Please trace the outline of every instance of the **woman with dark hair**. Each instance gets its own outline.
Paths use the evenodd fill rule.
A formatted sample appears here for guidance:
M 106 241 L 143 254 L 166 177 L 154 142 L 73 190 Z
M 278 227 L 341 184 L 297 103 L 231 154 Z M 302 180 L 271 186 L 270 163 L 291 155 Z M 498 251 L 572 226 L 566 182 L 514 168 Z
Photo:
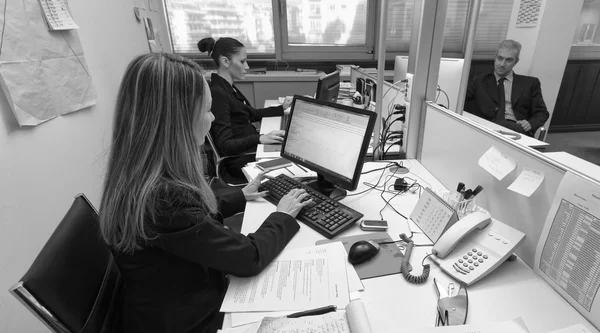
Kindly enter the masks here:
M 260 120 L 264 117 L 277 116 L 282 116 L 284 110 L 290 106 L 291 101 L 287 100 L 280 106 L 258 109 L 253 108 L 243 94 L 235 86 L 234 81 L 243 79 L 248 69 L 246 49 L 242 43 L 235 39 L 224 37 L 215 41 L 212 37 L 207 37 L 198 42 L 198 47 L 201 52 L 207 52 L 217 65 L 218 72 L 212 74 L 210 85 L 213 101 L 212 110 L 215 116 L 215 120 L 211 127 L 211 133 L 221 156 L 229 156 L 256 151 L 257 144 L 277 144 L 282 143 L 285 132 L 281 130 L 273 131 L 267 134 L 260 135 L 252 123 Z M 233 177 L 232 182 L 244 182 L 245 178 L 241 170 L 246 163 L 254 161 L 256 157 L 250 156 L 226 159 L 224 163 L 229 175 Z
M 200 147 L 214 117 L 210 111 L 211 98 L 208 86 L 198 65 L 181 57 L 165 53 L 139 55 L 129 65 L 122 80 L 116 102 L 112 140 L 99 213 L 100 231 L 105 242 L 112 248 L 124 282 L 122 310 L 124 332 L 214 332 L 222 326 L 223 315 L 219 311 L 227 286 L 226 275 L 247 276 L 256 275 L 278 255 L 299 229 L 294 217 L 306 203 L 301 202 L 308 195 L 300 190 L 293 190 L 282 198 L 276 209 L 255 232 L 245 236 L 224 227 L 221 220 L 244 209 L 246 200 L 253 200 L 266 194 L 257 192 L 262 175 L 242 189 L 236 189 L 224 197 L 216 198 L 204 177 Z

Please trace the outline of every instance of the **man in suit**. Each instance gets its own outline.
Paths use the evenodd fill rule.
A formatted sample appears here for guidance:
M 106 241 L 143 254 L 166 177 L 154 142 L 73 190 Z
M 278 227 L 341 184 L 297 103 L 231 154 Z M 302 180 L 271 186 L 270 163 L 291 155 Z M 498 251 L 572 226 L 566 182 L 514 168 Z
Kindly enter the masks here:
M 468 112 L 523 134 L 533 136 L 536 130 L 544 124 L 549 117 L 548 112 L 541 93 L 541 87 L 539 79 L 529 76 L 519 75 L 513 72 L 513 68 L 518 62 L 521 48 L 521 44 L 513 40 L 505 40 L 500 43 L 495 59 L 494 68 L 494 73 L 476 75 L 469 84 L 466 97 L 465 110 Z

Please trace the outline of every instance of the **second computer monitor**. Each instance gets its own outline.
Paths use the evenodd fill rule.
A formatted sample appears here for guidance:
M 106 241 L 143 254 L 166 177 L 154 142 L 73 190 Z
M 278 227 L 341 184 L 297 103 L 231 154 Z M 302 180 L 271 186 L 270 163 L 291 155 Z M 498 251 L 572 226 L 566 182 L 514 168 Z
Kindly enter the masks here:
M 318 176 L 317 181 L 308 185 L 316 191 L 333 198 L 339 199 L 345 196 L 345 190 L 355 190 L 357 187 L 368 146 L 370 142 L 376 117 L 374 112 L 335 103 L 323 101 L 296 95 L 291 108 L 290 121 L 281 152 L 281 156 L 297 164 L 315 171 Z
M 340 71 L 335 71 L 331 73 L 324 76 L 320 77 L 318 81 L 316 94 L 315 98 L 319 100 L 332 102 L 336 102 L 338 96 L 340 85 Z

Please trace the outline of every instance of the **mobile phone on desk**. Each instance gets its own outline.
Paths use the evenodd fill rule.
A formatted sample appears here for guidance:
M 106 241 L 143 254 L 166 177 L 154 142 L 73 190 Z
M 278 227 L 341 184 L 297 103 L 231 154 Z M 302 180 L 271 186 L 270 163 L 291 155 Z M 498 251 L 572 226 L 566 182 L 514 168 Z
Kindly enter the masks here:
M 360 224 L 360 228 L 364 231 L 383 231 L 387 230 L 388 226 L 387 221 L 383 220 L 362 220 Z
M 276 159 L 272 159 L 256 163 L 256 166 L 260 169 L 264 171 L 269 171 L 278 169 L 291 166 L 292 162 L 284 158 L 274 158 Z

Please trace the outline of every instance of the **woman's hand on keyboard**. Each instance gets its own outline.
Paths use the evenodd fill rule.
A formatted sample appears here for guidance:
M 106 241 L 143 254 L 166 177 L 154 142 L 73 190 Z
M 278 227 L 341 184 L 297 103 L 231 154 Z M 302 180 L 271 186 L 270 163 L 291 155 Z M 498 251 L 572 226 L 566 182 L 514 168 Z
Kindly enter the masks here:
M 296 217 L 300 210 L 305 206 L 312 202 L 312 200 L 308 200 L 302 201 L 306 198 L 310 196 L 305 190 L 301 189 L 292 189 L 284 196 L 280 200 L 275 211 L 287 213 L 293 217 Z
M 242 189 L 246 201 L 250 201 L 258 199 L 263 197 L 267 195 L 267 191 L 258 192 L 259 187 L 263 179 L 263 178 L 267 177 L 266 174 L 269 171 L 264 171 L 259 173 L 255 178 L 244 187 Z
M 276 130 L 270 132 L 266 134 L 260 135 L 259 140 L 261 144 L 281 144 L 283 141 L 285 135 L 285 131 L 283 130 Z

